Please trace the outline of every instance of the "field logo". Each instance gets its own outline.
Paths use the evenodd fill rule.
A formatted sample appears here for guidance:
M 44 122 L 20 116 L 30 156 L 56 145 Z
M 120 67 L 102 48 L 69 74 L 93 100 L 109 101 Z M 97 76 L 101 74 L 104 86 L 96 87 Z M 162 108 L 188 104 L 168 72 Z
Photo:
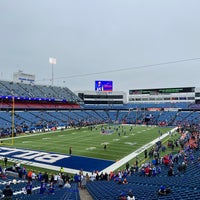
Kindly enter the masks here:
M 46 163 L 51 164 L 63 159 L 68 158 L 69 156 L 58 154 L 42 152 L 28 150 L 18 149 L 4 147 L 0 147 L 0 156 L 6 156 L 12 158 L 20 159 L 30 161 L 34 161 Z

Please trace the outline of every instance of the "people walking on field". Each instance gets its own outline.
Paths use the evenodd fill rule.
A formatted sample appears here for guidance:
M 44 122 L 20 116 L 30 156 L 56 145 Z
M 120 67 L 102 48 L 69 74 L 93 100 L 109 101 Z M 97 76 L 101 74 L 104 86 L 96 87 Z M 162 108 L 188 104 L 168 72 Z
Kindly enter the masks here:
M 71 157 L 72 153 L 72 147 L 69 147 L 69 154 Z
M 147 158 L 147 149 L 145 149 L 144 154 L 145 158 Z
M 4 160 L 5 167 L 7 167 L 7 162 L 8 160 L 6 156 L 5 155 Z

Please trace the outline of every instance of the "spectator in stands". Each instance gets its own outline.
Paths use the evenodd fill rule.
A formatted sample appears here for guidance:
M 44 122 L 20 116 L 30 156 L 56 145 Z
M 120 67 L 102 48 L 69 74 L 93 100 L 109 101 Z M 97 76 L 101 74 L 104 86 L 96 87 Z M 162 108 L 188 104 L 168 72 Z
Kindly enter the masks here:
M 66 181 L 63 187 L 66 188 L 71 188 L 71 186 L 69 182 L 70 181 Z
M 157 170 L 155 166 L 153 166 L 152 169 L 152 176 L 156 176 L 157 172 Z
M 32 194 L 32 183 L 29 179 L 26 186 L 26 192 L 28 195 Z
M 24 165 L 22 168 L 22 178 L 25 179 L 26 179 L 27 174 L 26 167 Z
M 172 190 L 168 187 L 163 186 L 165 185 L 161 185 L 158 191 L 158 194 L 161 195 L 165 195 L 170 193 L 171 191 Z
M 48 193 L 51 194 L 55 194 L 55 188 L 53 182 L 51 182 L 48 189 Z
M 127 198 L 127 200 L 135 200 L 135 198 L 133 194 L 132 190 L 129 190 Z
M 37 176 L 34 170 L 32 173 L 32 180 L 36 180 Z
M 101 172 L 100 176 L 100 180 L 105 180 L 105 176 L 103 172 Z
M 168 176 L 173 176 L 174 175 L 173 166 L 170 166 L 169 170 L 168 171 Z
M 43 177 L 42 173 L 40 171 L 37 176 L 37 180 L 40 181 L 42 181 Z
M 99 182 L 100 176 L 98 172 L 97 170 L 96 174 L 96 178 L 95 176 L 97 182 L 98 180 Z
M 90 179 L 89 175 L 90 174 L 86 173 L 86 181 L 88 182 Z
M 43 178 L 46 184 L 49 182 L 49 177 L 47 172 L 46 171 L 43 175 Z
M 86 187 L 86 177 L 84 176 L 83 175 L 81 179 L 81 183 L 80 186 L 81 184 L 81 189 L 85 189 Z
M 78 174 L 76 173 L 74 176 L 74 182 L 78 184 L 79 184 L 80 180 L 80 178 Z
M 127 200 L 127 198 L 125 192 L 121 192 L 121 194 L 119 196 L 119 200 Z
M 103 181 L 104 180 L 108 181 L 109 177 L 108 173 L 106 172 L 105 172 L 103 177 Z
M 182 162 L 182 167 L 183 173 L 185 173 L 187 166 L 185 162 Z
M 54 174 L 51 174 L 50 179 L 50 183 L 53 183 L 54 181 Z
M 96 176 L 94 172 L 92 172 L 90 176 L 90 181 L 95 181 L 96 180 Z
M 11 200 L 12 199 L 13 193 L 12 188 L 11 190 L 10 185 L 6 185 L 5 189 L 3 191 L 4 196 L 4 200 Z
M 123 183 L 124 184 L 128 184 L 128 182 L 126 178 L 124 178 Z
M 165 155 L 163 158 L 163 163 L 167 166 L 170 162 L 169 155 Z
M 148 165 L 144 170 L 145 172 L 146 177 L 147 176 L 151 176 L 151 169 Z
M 28 173 L 28 180 L 32 181 L 32 177 L 33 171 L 31 169 Z
M 59 188 L 62 188 L 64 184 L 64 180 L 63 180 L 62 176 L 58 178 L 58 184 Z
M 44 193 L 46 190 L 46 185 L 45 180 L 44 178 L 41 182 L 40 189 L 40 194 L 44 194 Z
M 58 174 L 54 174 L 53 177 L 53 182 L 55 185 L 58 181 L 58 179 L 60 179 L 62 177 L 60 173 Z

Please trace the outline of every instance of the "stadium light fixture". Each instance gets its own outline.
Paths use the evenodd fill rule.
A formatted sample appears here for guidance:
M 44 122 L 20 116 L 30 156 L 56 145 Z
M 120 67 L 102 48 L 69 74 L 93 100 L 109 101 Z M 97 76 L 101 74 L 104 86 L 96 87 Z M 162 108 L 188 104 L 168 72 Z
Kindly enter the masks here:
M 53 87 L 54 81 L 54 73 L 53 68 L 56 63 L 56 58 L 51 57 L 49 58 L 49 62 L 52 66 L 52 77 L 51 82 Z

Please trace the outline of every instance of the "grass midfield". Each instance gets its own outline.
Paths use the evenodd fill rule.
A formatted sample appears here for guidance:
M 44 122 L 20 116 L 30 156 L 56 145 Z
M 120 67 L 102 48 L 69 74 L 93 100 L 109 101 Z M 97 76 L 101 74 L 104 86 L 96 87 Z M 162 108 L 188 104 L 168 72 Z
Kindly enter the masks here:
M 131 126 L 134 128 L 130 131 L 130 126 L 123 126 L 121 125 L 113 126 L 108 125 L 103 127 L 106 130 L 111 130 L 114 132 L 111 134 L 101 134 L 101 128 L 99 125 L 91 130 L 90 127 L 83 128 L 79 130 L 75 129 L 51 132 L 44 134 L 35 134 L 25 137 L 20 137 L 14 138 L 14 143 L 13 147 L 48 152 L 59 153 L 69 155 L 69 147 L 72 147 L 72 155 L 75 155 L 89 157 L 116 161 L 136 150 L 140 147 L 159 137 L 160 135 L 160 130 L 163 134 L 167 132 L 172 128 L 166 127 L 159 127 L 151 126 L 153 127 L 141 126 Z M 104 147 L 105 143 L 107 147 L 105 151 Z M 10 143 L 9 139 L 7 142 Z

